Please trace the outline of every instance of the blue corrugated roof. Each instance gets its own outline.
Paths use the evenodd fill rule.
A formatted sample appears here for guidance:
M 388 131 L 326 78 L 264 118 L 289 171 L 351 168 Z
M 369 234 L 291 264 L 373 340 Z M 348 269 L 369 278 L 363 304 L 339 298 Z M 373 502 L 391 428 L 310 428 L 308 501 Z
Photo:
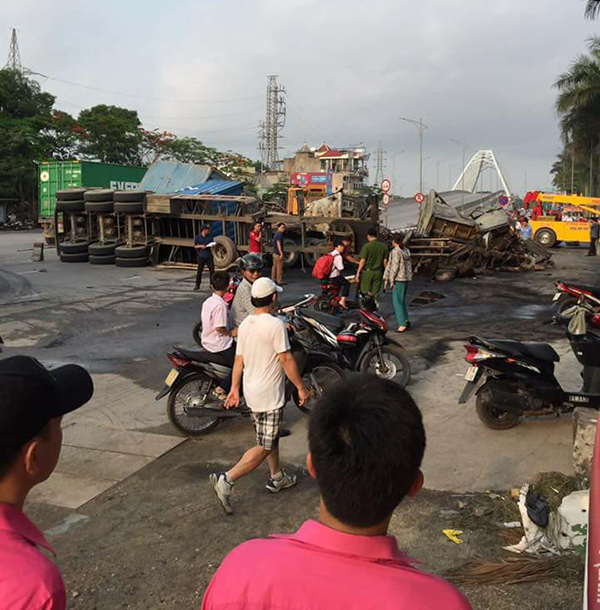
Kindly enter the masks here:
M 221 172 L 209 166 L 182 163 L 166 161 L 157 161 L 151 165 L 141 182 L 140 187 L 141 189 L 154 192 L 158 194 L 166 194 L 175 192 L 192 185 L 198 185 L 207 182 L 212 178 L 216 178 L 220 181 L 226 181 L 227 177 Z
M 182 194 L 197 195 L 201 194 L 222 195 L 241 195 L 243 191 L 243 184 L 237 181 L 219 180 L 209 180 L 208 182 L 179 190 L 176 194 Z

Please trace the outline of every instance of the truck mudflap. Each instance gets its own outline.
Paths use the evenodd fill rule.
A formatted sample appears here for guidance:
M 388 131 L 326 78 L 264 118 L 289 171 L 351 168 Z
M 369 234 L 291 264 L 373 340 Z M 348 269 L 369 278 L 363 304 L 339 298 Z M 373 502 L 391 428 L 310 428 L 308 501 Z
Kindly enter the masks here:
M 487 379 L 487 375 L 483 373 L 486 371 L 483 367 L 470 367 L 465 376 L 468 381 L 467 382 L 459 398 L 458 403 L 463 404 L 467 403 L 480 387 L 484 384 Z M 470 372 L 475 368 L 477 370 L 473 373 Z

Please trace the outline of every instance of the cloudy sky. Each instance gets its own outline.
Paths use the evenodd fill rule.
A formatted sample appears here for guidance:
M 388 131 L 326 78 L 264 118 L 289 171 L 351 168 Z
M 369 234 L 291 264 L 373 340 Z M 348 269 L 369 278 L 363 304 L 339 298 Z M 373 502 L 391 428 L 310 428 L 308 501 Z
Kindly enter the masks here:
M 585 39 L 600 31 L 600 23 L 583 20 L 584 0 L 369 0 L 144 0 L 106 0 L 102 2 L 22 0 L 3 5 L 0 15 L 0 51 L 7 53 L 12 26 L 17 28 L 23 65 L 48 78 L 38 77 L 42 87 L 56 96 L 58 107 L 75 115 L 83 108 L 102 103 L 136 108 L 146 128 L 166 129 L 178 135 L 199 137 L 207 144 L 258 158 L 256 126 L 263 117 L 267 74 L 276 74 L 287 90 L 287 122 L 281 136 L 282 156 L 295 150 L 306 140 L 309 144 L 354 145 L 363 143 L 373 154 L 380 140 L 387 154 L 386 173 L 394 182 L 394 192 L 412 196 L 418 188 L 418 131 L 397 117 L 422 118 L 425 123 L 425 186 L 444 189 L 459 176 L 463 148 L 451 140 L 466 141 L 468 158 L 479 149 L 493 149 L 514 192 L 550 186 L 548 170 L 560 148 L 552 82 L 585 47 Z M 490 176 L 483 177 L 488 189 Z

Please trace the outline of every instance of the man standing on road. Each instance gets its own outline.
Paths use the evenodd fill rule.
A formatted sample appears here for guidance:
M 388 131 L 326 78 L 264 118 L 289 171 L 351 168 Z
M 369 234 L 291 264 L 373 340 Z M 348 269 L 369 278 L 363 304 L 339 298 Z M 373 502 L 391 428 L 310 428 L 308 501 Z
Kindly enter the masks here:
M 212 473 L 208 479 L 227 515 L 232 513 L 230 498 L 235 481 L 253 471 L 266 459 L 271 473 L 265 488 L 273 493 L 294 486 L 298 477 L 286 473 L 280 468 L 278 447 L 285 402 L 285 381 L 286 375 L 297 389 L 301 403 L 308 399 L 308 393 L 304 386 L 291 351 L 285 323 L 270 313 L 277 307 L 278 293 L 282 291 L 270 278 L 259 278 L 252 285 L 251 294 L 255 312 L 245 319 L 238 331 L 238 339 L 231 391 L 225 404 L 227 408 L 238 407 L 240 402 L 240 387 L 243 373 L 243 384 L 244 396 L 255 428 L 256 445 L 245 452 L 239 462 L 225 473 Z
M 590 230 L 590 245 L 589 250 L 587 256 L 596 256 L 597 252 L 597 245 L 598 239 L 600 235 L 600 226 L 597 217 L 591 217 Z
M 201 283 L 201 278 L 204 267 L 207 266 L 209 271 L 209 278 L 211 277 L 214 271 L 214 264 L 212 252 L 209 246 L 212 242 L 212 238 L 210 236 L 210 227 L 207 225 L 203 225 L 199 234 L 194 239 L 194 247 L 196 251 L 197 261 L 198 265 L 197 269 L 196 282 L 194 290 L 199 290 Z
M 43 548 L 54 553 L 41 532 L 24 514 L 23 507 L 30 490 L 50 477 L 58 461 L 62 442 L 61 420 L 63 416 L 87 403 L 93 394 L 93 385 L 90 375 L 79 365 L 63 365 L 48 372 L 34 357 L 15 356 L 0 361 L 0 607 L 13 610 L 63 610 L 66 606 L 66 592 L 59 570 L 37 547 Z
M 470 605 L 460 592 L 440 578 L 418 569 L 414 561 L 399 550 L 397 540 L 387 533 L 393 512 L 405 497 L 415 496 L 423 486 L 423 477 L 420 467 L 425 447 L 425 434 L 420 411 L 409 394 L 395 383 L 369 375 L 359 375 L 336 384 L 326 391 L 312 411 L 309 423 L 309 451 L 306 469 L 316 480 L 321 494 L 319 520 L 307 520 L 294 534 L 275 534 L 266 539 L 251 540 L 237 547 L 225 558 L 207 589 L 202 606 L 203 610 L 221 610 L 237 608 L 303 610 L 307 608 L 334 610 L 361 610 L 368 607 L 384 610 L 470 610 Z
M 275 283 L 281 286 L 283 282 L 284 256 L 284 246 L 283 239 L 286 226 L 284 223 L 279 223 L 273 238 L 273 253 L 272 278 Z
M 360 259 L 359 267 L 356 276 L 357 281 L 360 281 L 360 291 L 364 294 L 376 298 L 382 288 L 383 274 L 387 262 L 388 252 L 387 246 L 383 243 L 377 240 L 377 230 L 374 228 L 368 230 L 367 237 L 368 243 L 363 246 L 359 255 Z
M 251 253 L 245 255 L 240 259 L 239 266 L 243 279 L 237 287 L 231 307 L 231 315 L 233 327 L 236 330 L 246 318 L 254 312 L 254 308 L 251 301 L 251 291 L 252 285 L 261 275 L 264 265 L 262 257 L 257 254 Z
M 533 230 L 527 218 L 523 217 L 520 222 L 520 226 L 519 231 L 520 231 L 520 235 L 523 241 L 526 241 L 532 238 Z

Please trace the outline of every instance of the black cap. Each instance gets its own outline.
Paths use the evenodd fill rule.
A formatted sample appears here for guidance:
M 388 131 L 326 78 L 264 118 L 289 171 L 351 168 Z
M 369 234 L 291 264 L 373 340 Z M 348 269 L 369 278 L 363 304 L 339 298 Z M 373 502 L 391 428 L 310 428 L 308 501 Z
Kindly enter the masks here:
M 93 384 L 90 374 L 79 365 L 64 365 L 48 371 L 36 358 L 24 356 L 16 356 L 0 360 L 0 444 L 17 450 L 38 434 L 51 419 L 62 416 L 82 406 L 89 401 L 93 394 Z

